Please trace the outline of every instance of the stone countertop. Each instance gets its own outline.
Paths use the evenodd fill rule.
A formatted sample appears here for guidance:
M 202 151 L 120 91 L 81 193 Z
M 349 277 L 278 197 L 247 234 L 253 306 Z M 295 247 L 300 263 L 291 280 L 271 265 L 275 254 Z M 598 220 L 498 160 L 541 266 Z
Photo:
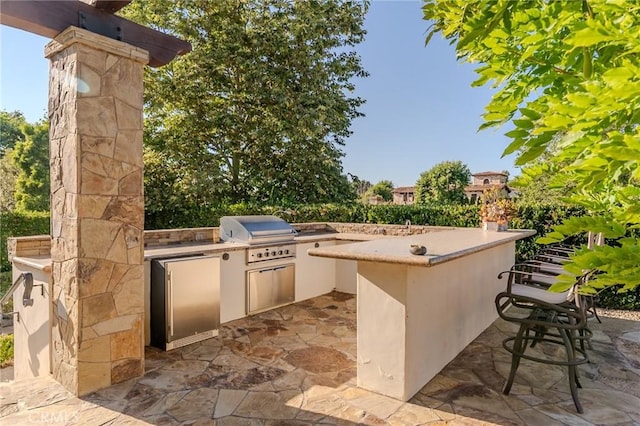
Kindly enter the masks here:
M 243 243 L 229 243 L 225 242 L 213 243 L 208 243 L 199 244 L 195 243 L 165 245 L 163 246 L 147 247 L 144 251 L 144 259 L 148 260 L 167 257 L 196 255 L 201 254 L 212 254 L 233 251 L 243 250 L 249 247 L 249 244 Z M 321 232 L 310 233 L 302 233 L 294 239 L 293 243 L 300 243 L 324 241 L 338 240 L 353 241 L 366 241 L 374 239 L 387 238 L 389 236 L 381 235 L 373 235 L 349 233 Z M 47 272 L 51 272 L 51 260 L 49 256 L 34 256 L 32 257 L 14 256 L 13 261 L 35 269 Z
M 531 236 L 535 234 L 536 230 L 511 230 L 503 232 L 484 231 L 478 228 L 454 228 L 454 229 L 423 234 L 391 238 L 377 238 L 373 240 L 327 247 L 314 248 L 307 251 L 309 255 L 314 256 L 350 260 L 403 264 L 417 266 L 431 266 L 445 262 L 483 250 Z M 413 244 L 422 245 L 427 248 L 427 253 L 423 255 L 413 255 L 408 251 Z M 377 234 L 373 237 L 382 237 Z
M 501 232 L 489 232 L 474 228 L 453 228 L 449 230 L 439 230 L 432 232 L 407 236 L 375 234 L 325 232 L 301 232 L 292 242 L 299 243 L 330 241 L 344 241 L 354 243 L 308 250 L 310 255 L 353 260 L 365 260 L 395 263 L 403 263 L 427 266 L 443 262 L 470 253 L 484 249 L 509 241 L 520 239 L 534 234 L 536 231 L 524 230 Z M 144 248 L 144 259 L 148 260 L 166 257 L 211 254 L 243 250 L 250 246 L 245 243 L 210 242 L 200 243 L 176 244 Z M 12 261 L 46 272 L 51 272 L 51 261 L 49 256 L 39 256 L 27 257 L 15 256 Z M 427 246 L 427 254 L 423 256 L 409 255 L 408 250 L 411 244 L 419 244 Z M 448 237 L 452 231 L 456 233 L 454 238 Z
M 24 257 L 20 257 L 14 256 L 12 259 L 13 262 L 21 264 L 27 266 L 36 270 L 40 270 L 50 274 L 51 271 L 51 260 L 50 256 L 42 256 Z
M 251 246 L 246 243 L 236 243 L 221 242 L 217 243 L 209 243 L 199 244 L 195 243 L 170 245 L 154 247 L 147 247 L 144 252 L 144 256 L 145 260 L 171 256 L 203 254 L 211 254 L 232 251 L 243 250 Z M 391 236 L 328 232 L 313 232 L 311 233 L 302 233 L 293 239 L 293 243 L 300 243 L 324 241 L 338 240 L 355 241 L 367 241 L 375 239 L 386 238 Z
M 183 255 L 185 256 L 203 254 L 211 254 L 232 251 L 244 250 L 250 246 L 244 243 L 233 243 L 221 242 L 219 243 L 206 243 L 200 244 L 194 243 L 169 245 L 145 248 L 144 253 L 144 259 L 148 260 L 167 257 L 179 256 Z

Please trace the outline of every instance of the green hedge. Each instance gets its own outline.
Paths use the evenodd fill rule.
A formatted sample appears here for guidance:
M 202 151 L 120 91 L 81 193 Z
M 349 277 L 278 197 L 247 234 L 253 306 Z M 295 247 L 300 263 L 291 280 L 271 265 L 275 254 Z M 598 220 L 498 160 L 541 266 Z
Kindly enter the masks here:
M 561 223 L 565 218 L 584 215 L 586 213 L 583 207 L 547 204 L 519 204 L 517 207 L 517 216 L 510 221 L 510 227 L 516 229 L 533 229 L 537 231 L 536 236 L 523 240 L 517 242 L 516 256 L 518 260 L 530 258 L 540 249 L 540 246 L 534 242 L 537 237 L 542 236 L 551 231 L 552 226 Z M 576 245 L 585 242 L 580 238 L 567 239 L 567 243 Z
M 624 293 L 617 293 L 617 290 L 622 286 L 614 286 L 602 290 L 598 296 L 598 301 L 597 305 L 600 307 L 604 307 L 613 309 L 634 310 L 640 310 L 640 285 L 633 290 L 628 291 Z
M 49 234 L 49 212 L 2 212 L 0 215 L 0 298 L 6 292 L 11 285 L 11 265 L 8 260 L 7 241 L 8 237 Z
M 39 235 L 45 235 L 50 233 L 50 217 L 49 212 L 4 212 L 0 213 L 0 272 L 11 271 L 11 266 L 8 261 L 7 250 L 7 241 L 8 237 Z

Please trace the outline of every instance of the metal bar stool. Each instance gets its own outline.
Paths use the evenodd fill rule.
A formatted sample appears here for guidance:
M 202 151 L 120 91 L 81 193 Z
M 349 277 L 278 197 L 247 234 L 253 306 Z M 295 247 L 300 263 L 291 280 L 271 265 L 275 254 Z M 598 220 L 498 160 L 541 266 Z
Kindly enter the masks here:
M 539 263 L 540 265 L 538 271 L 549 273 L 553 273 L 556 270 L 558 274 L 562 273 L 562 264 L 570 260 L 570 256 L 574 251 L 567 246 L 559 245 L 555 246 L 551 246 L 546 248 L 536 255 L 533 259 L 526 262 L 527 263 Z M 588 296 L 584 296 L 584 302 L 588 318 L 594 317 L 600 324 L 602 322 L 598 314 L 597 309 L 598 295 L 590 295 Z
M 580 331 L 585 329 L 586 319 L 583 297 L 577 293 L 577 289 L 586 279 L 587 275 L 579 278 L 572 288 L 562 293 L 551 293 L 543 287 L 530 284 L 542 274 L 513 269 L 500 274 L 497 278 L 502 278 L 503 274 L 509 273 L 507 290 L 497 295 L 495 301 L 499 316 L 507 321 L 519 324 L 519 329 L 515 336 L 508 337 L 503 342 L 503 347 L 512 354 L 512 362 L 509 377 L 503 390 L 503 394 L 509 394 L 519 365 L 522 358 L 540 363 L 564 366 L 568 368 L 570 390 L 577 412 L 584 413 L 578 397 L 577 389 L 581 387 L 578 376 L 577 366 L 589 361 L 582 342 L 589 337 Z M 565 359 L 556 359 L 544 358 L 531 353 L 526 353 L 527 349 L 541 342 L 564 346 Z M 513 306 L 519 308 L 519 312 L 508 309 Z M 516 282 L 528 282 L 529 284 Z M 580 345 L 575 344 L 580 341 Z

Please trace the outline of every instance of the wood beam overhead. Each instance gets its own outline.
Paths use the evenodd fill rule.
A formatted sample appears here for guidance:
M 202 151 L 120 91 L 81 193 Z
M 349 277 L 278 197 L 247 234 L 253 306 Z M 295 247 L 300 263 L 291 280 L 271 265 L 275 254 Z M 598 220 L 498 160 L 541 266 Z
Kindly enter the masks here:
M 177 56 L 185 54 L 191 51 L 190 43 L 172 36 L 138 24 L 100 9 L 109 7 L 108 4 L 119 3 L 130 3 L 126 1 L 109 1 L 95 0 L 95 7 L 80 1 L 73 0 L 53 1 L 22 0 L 18 1 L 0 0 L 0 23 L 9 26 L 20 29 L 46 37 L 53 38 L 70 26 L 76 26 L 113 39 L 121 41 L 148 51 L 150 56 L 149 66 L 158 67 L 167 64 Z

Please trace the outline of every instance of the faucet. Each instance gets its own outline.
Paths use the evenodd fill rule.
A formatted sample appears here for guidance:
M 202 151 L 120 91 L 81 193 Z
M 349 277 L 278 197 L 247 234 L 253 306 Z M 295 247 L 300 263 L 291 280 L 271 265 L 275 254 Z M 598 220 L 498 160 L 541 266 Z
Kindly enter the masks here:
M 411 222 L 408 218 L 405 223 L 405 225 L 407 228 L 407 233 L 410 234 L 411 234 Z

